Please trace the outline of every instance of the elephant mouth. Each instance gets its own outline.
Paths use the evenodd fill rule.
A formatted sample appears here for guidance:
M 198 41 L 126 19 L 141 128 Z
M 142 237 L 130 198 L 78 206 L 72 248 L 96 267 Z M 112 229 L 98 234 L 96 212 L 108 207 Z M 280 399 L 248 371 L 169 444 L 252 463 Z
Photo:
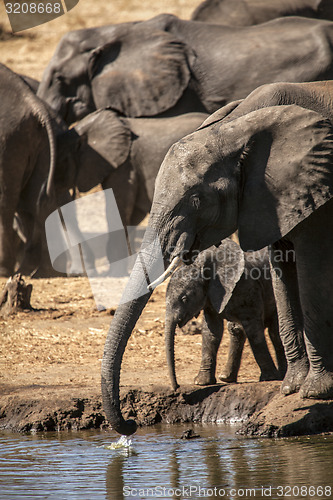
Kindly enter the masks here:
M 155 281 L 151 282 L 148 286 L 148 290 L 152 291 L 156 287 L 161 284 L 179 268 L 183 264 L 187 265 L 191 264 L 195 260 L 199 253 L 200 243 L 199 238 L 195 237 L 189 249 L 184 250 L 175 252 L 175 256 L 172 258 L 171 262 L 163 274 L 158 277 Z

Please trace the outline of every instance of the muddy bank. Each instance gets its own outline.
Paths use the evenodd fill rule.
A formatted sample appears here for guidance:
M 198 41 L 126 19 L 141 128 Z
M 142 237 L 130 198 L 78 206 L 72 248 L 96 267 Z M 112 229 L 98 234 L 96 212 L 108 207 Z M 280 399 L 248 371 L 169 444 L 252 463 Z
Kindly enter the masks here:
M 211 386 L 204 388 L 188 387 L 184 390 L 175 392 L 163 387 L 155 387 L 148 389 L 131 388 L 122 395 L 122 410 L 125 418 L 134 418 L 140 426 L 152 425 L 159 422 L 166 423 L 223 423 L 243 422 L 237 433 L 248 436 L 280 437 L 333 432 L 333 401 L 311 401 L 301 400 L 298 395 L 286 397 L 279 394 L 279 382 L 261 382 Z M 97 389 L 71 390 L 57 388 L 57 396 L 40 387 L 30 388 L 30 396 L 22 389 L 0 397 L 0 429 L 22 432 L 79 430 L 96 428 L 109 429 L 102 407 L 101 397 Z M 31 399 L 31 389 L 34 389 L 34 395 Z

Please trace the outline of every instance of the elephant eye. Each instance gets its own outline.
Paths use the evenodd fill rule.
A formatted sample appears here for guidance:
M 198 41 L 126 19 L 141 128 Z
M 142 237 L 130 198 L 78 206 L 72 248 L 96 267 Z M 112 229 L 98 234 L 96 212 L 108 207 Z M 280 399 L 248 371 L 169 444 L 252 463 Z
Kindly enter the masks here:
M 200 200 L 199 195 L 195 194 L 191 195 L 190 199 L 191 203 L 194 208 L 199 209 L 200 205 Z
M 187 301 L 187 296 L 185 295 L 183 296 L 181 296 L 180 300 L 184 303 L 188 302 Z

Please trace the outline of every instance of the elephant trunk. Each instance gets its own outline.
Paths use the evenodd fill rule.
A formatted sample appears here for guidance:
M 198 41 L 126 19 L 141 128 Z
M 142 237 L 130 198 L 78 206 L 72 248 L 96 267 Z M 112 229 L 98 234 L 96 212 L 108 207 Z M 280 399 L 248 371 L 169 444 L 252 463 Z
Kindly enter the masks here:
M 124 304 L 118 307 L 106 339 L 102 363 L 101 383 L 103 404 L 104 410 L 108 420 L 114 430 L 120 434 L 125 435 L 130 435 L 135 433 L 137 426 L 134 420 L 129 420 L 125 421 L 121 413 L 119 395 L 119 383 L 122 358 L 129 338 L 136 323 L 151 294 L 149 293 L 132 302 Z
M 167 307 L 165 326 L 165 338 L 166 354 L 167 362 L 169 373 L 170 378 L 173 389 L 175 390 L 180 386 L 177 382 L 175 368 L 174 343 L 175 334 L 177 322 L 174 318 L 171 310 Z
M 132 420 L 125 421 L 121 413 L 119 397 L 119 384 L 121 364 L 126 345 L 134 327 L 152 293 L 146 288 L 150 281 L 160 274 L 163 263 L 158 238 L 151 236 L 155 233 L 148 226 L 142 246 L 122 298 L 111 324 L 106 340 L 103 357 L 101 378 L 103 406 L 107 417 L 113 429 L 123 435 L 132 435 L 137 429 L 136 423 Z

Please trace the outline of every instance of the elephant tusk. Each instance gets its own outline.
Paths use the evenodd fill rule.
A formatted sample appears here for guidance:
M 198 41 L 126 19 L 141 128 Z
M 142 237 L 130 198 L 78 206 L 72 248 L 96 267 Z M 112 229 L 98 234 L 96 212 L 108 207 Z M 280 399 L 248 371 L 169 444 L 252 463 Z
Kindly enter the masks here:
M 178 256 L 172 260 L 172 261 L 168 267 L 162 275 L 154 281 L 148 285 L 148 289 L 151 291 L 166 280 L 182 263 L 182 259 Z

